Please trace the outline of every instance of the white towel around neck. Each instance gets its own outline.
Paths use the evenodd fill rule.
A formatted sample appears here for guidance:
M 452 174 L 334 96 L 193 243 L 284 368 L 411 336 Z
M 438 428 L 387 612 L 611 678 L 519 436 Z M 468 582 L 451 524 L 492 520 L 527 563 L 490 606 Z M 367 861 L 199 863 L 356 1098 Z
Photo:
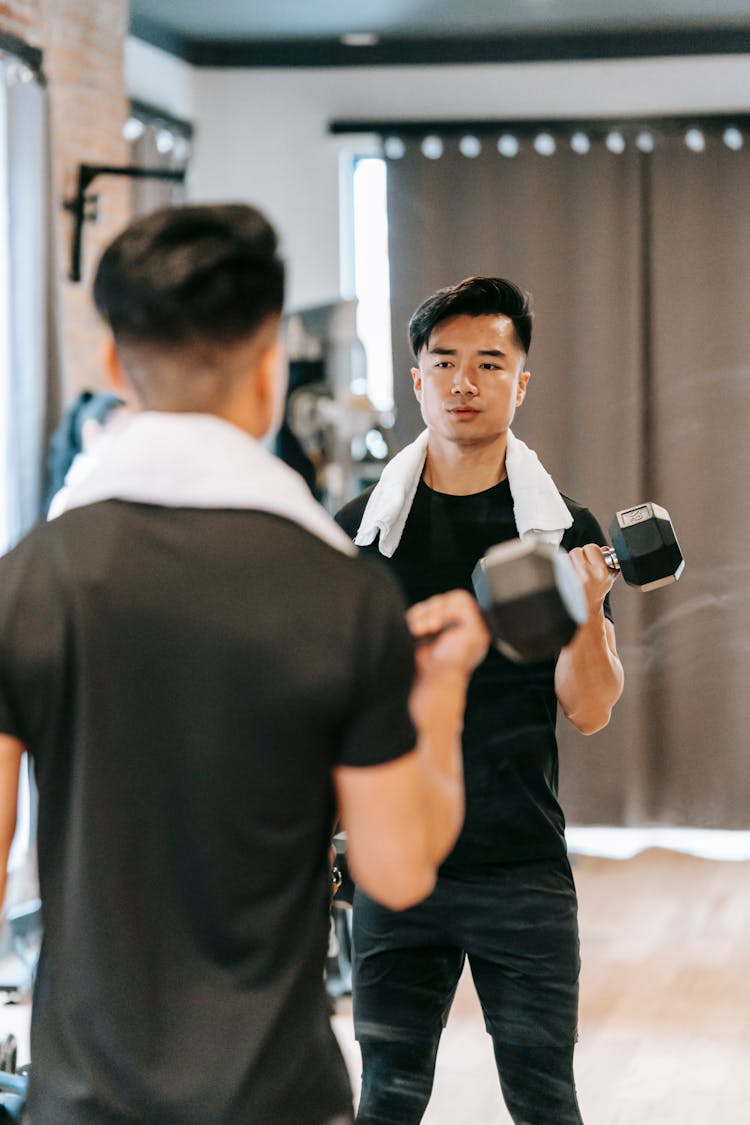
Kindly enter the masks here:
M 398 453 L 386 466 L 368 501 L 355 540 L 358 546 L 370 545 L 379 534 L 379 551 L 390 558 L 398 546 L 421 478 L 427 453 L 428 430 L 424 430 L 413 442 Z M 514 508 L 514 516 L 520 538 L 533 534 L 546 541 L 559 546 L 564 532 L 574 521 L 549 473 L 545 470 L 534 451 L 509 431 L 505 465 Z
M 213 415 L 157 412 L 136 413 L 123 425 L 102 436 L 90 458 L 85 472 L 71 482 L 64 498 L 64 511 L 110 499 L 116 499 L 175 508 L 246 509 L 273 513 L 294 522 L 344 554 L 356 555 L 356 549 L 349 538 L 312 496 L 302 477 L 238 427 Z M 62 515 L 61 504 L 54 515 Z

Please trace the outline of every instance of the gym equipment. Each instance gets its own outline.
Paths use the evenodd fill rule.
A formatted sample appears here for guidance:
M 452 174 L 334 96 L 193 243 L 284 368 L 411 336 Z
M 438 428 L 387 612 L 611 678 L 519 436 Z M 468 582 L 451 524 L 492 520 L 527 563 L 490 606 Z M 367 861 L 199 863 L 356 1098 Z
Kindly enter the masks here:
M 551 658 L 572 639 L 579 626 L 587 619 L 587 604 L 581 583 L 565 550 L 533 537 L 514 539 L 494 546 L 478 561 L 472 576 L 474 589 L 497 648 L 504 656 L 517 663 L 536 662 Z
M 388 433 L 394 422 L 392 414 L 377 409 L 368 397 L 366 352 L 357 334 L 357 300 L 343 300 L 290 313 L 284 320 L 286 350 L 289 357 L 289 380 L 284 420 L 275 443 L 275 453 L 303 475 L 317 499 L 332 513 L 368 485 L 377 481 L 390 452 Z
M 684 570 L 684 560 L 668 512 L 651 501 L 637 506 L 617 512 L 609 528 L 612 546 L 602 548 L 606 564 L 613 570 L 619 570 L 626 582 L 646 592 L 677 581 Z
M 7 1073 L 15 1074 L 16 1070 L 18 1048 L 17 1041 L 14 1035 L 8 1034 L 0 1043 L 0 1071 Z
M 573 637 L 578 627 L 587 619 L 587 609 L 581 583 L 565 551 L 533 537 L 517 539 L 494 546 L 479 560 L 472 576 L 475 592 L 499 651 L 514 662 L 523 663 L 552 659 Z M 628 584 L 637 586 L 645 592 L 677 581 L 684 570 L 684 561 L 668 512 L 657 504 L 646 503 L 617 512 L 609 528 L 612 546 L 601 548 L 607 567 L 622 574 Z
M 10 979 L 0 978 L 0 992 L 8 994 L 8 1001 L 21 1002 L 32 994 L 42 937 L 41 908 L 41 901 L 37 898 L 20 903 L 8 910 L 6 920 L 13 952 L 23 972 L 20 977 L 15 971 Z
M 24 1107 L 27 1084 L 27 1067 L 16 1072 L 17 1052 L 17 1042 L 13 1034 L 8 1034 L 0 1043 L 0 1125 L 4 1122 L 20 1121 Z
M 346 834 L 341 832 L 334 836 L 333 843 L 336 849 L 335 869 L 339 872 L 338 887 L 333 904 L 338 907 L 351 907 L 353 903 L 353 897 L 355 885 L 349 869 L 346 854 Z
M 346 838 L 344 833 L 337 833 L 333 838 L 336 854 L 333 870 L 338 872 L 338 891 L 332 899 L 330 914 L 329 948 L 325 974 L 327 995 L 331 1012 L 335 1012 L 338 999 L 351 994 L 352 988 L 352 925 L 351 908 L 353 900 L 354 885 L 346 860 Z

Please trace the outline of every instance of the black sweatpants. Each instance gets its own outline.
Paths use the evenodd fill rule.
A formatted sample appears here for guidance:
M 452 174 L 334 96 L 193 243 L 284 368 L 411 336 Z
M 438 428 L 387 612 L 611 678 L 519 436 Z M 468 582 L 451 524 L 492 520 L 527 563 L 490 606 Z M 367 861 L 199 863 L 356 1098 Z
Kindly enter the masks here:
M 393 913 L 356 891 L 354 907 L 354 1024 L 363 1059 L 362 1095 L 356 1120 L 359 1125 L 418 1125 L 430 1099 L 438 1044 L 467 957 L 493 1046 L 503 1095 L 515 1125 L 582 1125 L 573 1076 L 573 1056 L 577 1025 L 579 958 L 576 894 L 567 858 L 500 866 L 475 871 L 441 875 L 431 897 L 408 911 Z

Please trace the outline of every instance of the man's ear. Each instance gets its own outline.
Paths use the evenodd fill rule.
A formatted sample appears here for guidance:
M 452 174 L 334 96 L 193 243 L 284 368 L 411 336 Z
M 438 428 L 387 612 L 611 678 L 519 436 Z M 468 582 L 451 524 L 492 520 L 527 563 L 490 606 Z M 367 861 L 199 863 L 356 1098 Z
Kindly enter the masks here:
M 420 369 L 417 367 L 413 367 L 410 372 L 413 382 L 413 388 L 416 399 L 421 405 L 422 399 L 422 378 Z
M 104 369 L 107 377 L 107 381 L 112 390 L 126 401 L 133 396 L 126 378 L 113 336 L 109 335 L 104 342 L 102 356 Z
M 522 371 L 519 376 L 516 398 L 516 406 L 520 406 L 524 400 L 528 384 L 532 374 L 528 371 Z
M 275 339 L 264 348 L 258 362 L 255 374 L 255 384 L 258 403 L 264 415 L 265 432 L 277 432 L 283 418 L 288 380 L 287 365 L 284 350 L 279 340 Z

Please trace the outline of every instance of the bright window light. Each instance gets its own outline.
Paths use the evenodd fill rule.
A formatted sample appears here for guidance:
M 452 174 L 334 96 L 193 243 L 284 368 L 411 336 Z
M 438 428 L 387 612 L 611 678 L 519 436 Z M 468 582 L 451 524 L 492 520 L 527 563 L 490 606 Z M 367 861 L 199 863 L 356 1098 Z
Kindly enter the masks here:
M 7 129 L 5 125 L 6 107 L 3 68 L 0 63 L 0 141 L 0 555 L 6 549 L 8 538 L 7 511 L 7 479 L 8 467 L 6 450 L 9 349 L 8 260 L 7 232 L 9 223 L 7 185 L 7 152 L 6 147 Z
M 393 407 L 393 375 L 391 338 L 386 177 L 386 162 L 380 157 L 367 157 L 356 160 L 354 171 L 353 199 L 354 229 L 354 289 L 358 300 L 357 331 L 366 353 L 368 394 L 376 409 L 386 411 Z

